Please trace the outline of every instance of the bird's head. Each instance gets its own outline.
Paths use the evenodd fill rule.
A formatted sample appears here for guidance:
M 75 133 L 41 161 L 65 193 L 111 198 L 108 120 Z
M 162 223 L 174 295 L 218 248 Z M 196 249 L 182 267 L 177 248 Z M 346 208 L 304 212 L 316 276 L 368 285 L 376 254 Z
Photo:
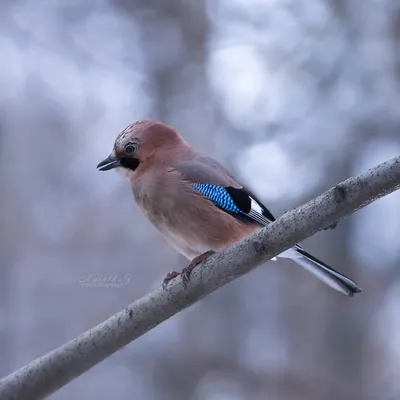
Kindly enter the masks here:
M 137 170 L 140 165 L 148 164 L 157 160 L 159 162 L 172 160 L 177 149 L 182 148 L 188 148 L 187 145 L 175 130 L 159 122 L 146 120 L 133 123 L 124 129 L 118 136 L 115 141 L 114 147 L 110 155 L 96 166 L 101 171 L 105 171 L 116 168 L 121 169 L 128 174 Z

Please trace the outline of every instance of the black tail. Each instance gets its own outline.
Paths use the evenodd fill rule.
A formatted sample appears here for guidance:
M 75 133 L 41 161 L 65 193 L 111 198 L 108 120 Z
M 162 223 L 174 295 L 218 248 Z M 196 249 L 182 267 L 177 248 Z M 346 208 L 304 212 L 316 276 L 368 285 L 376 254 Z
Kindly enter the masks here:
M 294 248 L 296 252 L 302 255 L 302 257 L 294 258 L 290 258 L 295 262 L 313 274 L 323 282 L 336 290 L 337 290 L 350 297 L 357 293 L 361 292 L 361 290 L 354 281 L 336 271 L 315 257 L 305 251 L 298 245 Z

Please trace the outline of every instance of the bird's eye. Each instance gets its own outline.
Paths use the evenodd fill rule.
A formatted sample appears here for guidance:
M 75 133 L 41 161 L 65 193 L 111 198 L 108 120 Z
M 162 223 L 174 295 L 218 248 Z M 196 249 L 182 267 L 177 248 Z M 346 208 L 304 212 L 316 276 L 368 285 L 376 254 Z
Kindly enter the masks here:
M 136 150 L 136 149 L 135 145 L 131 144 L 127 144 L 124 149 L 126 153 L 127 154 L 129 155 L 133 154 Z

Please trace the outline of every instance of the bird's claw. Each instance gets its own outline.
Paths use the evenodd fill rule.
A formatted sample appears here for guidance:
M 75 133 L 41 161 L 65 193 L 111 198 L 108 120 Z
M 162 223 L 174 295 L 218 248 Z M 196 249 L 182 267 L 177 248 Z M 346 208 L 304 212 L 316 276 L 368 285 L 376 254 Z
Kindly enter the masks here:
M 193 270 L 199 263 L 199 262 L 195 263 L 192 263 L 188 266 L 183 269 L 181 273 L 182 280 L 185 284 L 189 282 L 190 278 L 190 276 Z
M 164 290 L 165 290 L 169 282 L 173 279 L 180 275 L 180 273 L 173 271 L 174 272 L 169 272 L 164 279 L 163 282 L 162 286 Z
M 190 277 L 193 270 L 196 266 L 200 264 L 213 254 L 216 253 L 213 251 L 208 251 L 194 258 L 190 264 L 182 270 L 181 274 L 183 283 L 186 284 L 190 281 Z
M 174 271 L 167 274 L 163 281 L 162 287 L 165 290 L 169 282 L 173 279 L 180 275 L 181 275 L 182 280 L 185 285 L 190 281 L 190 277 L 192 272 L 195 267 L 204 261 L 210 256 L 216 252 L 213 251 L 208 251 L 194 258 L 191 262 L 187 267 L 183 268 L 182 272 L 180 273 Z

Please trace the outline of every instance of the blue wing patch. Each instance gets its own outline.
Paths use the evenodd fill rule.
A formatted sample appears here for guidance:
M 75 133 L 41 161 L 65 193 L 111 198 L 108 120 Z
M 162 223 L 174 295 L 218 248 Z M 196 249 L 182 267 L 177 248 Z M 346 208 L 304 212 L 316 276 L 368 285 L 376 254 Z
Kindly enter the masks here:
M 244 218 L 265 226 L 276 219 L 273 216 L 266 207 L 249 195 L 243 188 L 223 187 L 217 185 L 200 183 L 194 183 L 193 188 L 211 201 L 219 208 L 239 218 Z
M 228 192 L 225 188 L 216 185 L 208 184 L 203 184 L 197 183 L 193 185 L 194 189 L 213 202 L 217 206 L 227 212 L 235 214 L 242 214 L 242 212 L 236 205 Z

